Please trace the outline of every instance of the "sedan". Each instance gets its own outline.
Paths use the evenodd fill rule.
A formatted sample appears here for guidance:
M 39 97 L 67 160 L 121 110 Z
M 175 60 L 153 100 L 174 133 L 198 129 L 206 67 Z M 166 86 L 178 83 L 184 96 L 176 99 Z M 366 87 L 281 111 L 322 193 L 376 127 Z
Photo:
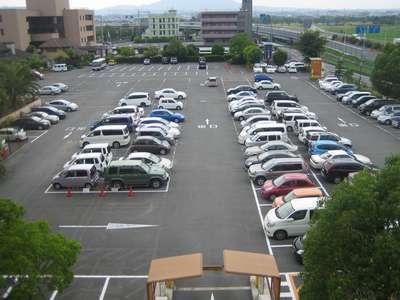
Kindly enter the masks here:
M 240 124 L 243 129 L 257 122 L 263 121 L 267 121 L 271 120 L 271 116 L 269 112 L 266 114 L 256 115 L 248 118 L 248 119 L 241 121 Z
M 10 127 L 8 128 L 1 128 L 0 131 L 0 140 L 1 140 L 5 139 L 8 142 L 12 142 L 16 141 L 17 142 L 22 141 L 27 139 L 26 133 L 23 128 L 19 129 Z
M 278 73 L 286 73 L 287 72 L 287 68 L 284 66 L 279 66 L 276 71 Z
M 161 123 L 152 123 L 148 124 L 143 124 L 136 127 L 136 130 L 140 130 L 142 128 L 160 128 L 166 132 L 167 134 L 167 135 L 171 136 L 175 139 L 179 138 L 181 134 L 180 130 L 177 128 L 168 126 Z
M 256 95 L 256 94 L 250 91 L 242 91 L 235 94 L 231 94 L 227 96 L 227 100 L 230 101 L 228 102 L 241 99 L 245 97 L 255 97 Z
M 312 142 L 309 148 L 308 152 L 310 156 L 315 155 L 321 155 L 330 150 L 342 150 L 348 153 L 352 154 L 352 150 L 349 148 L 341 144 L 334 141 L 325 140 L 323 141 Z
M 277 69 L 277 67 L 273 65 L 267 65 L 266 69 L 266 73 L 275 73 Z
M 278 90 L 280 89 L 280 84 L 276 83 L 266 80 L 261 80 L 263 81 L 255 82 L 254 86 L 256 89 L 263 90 L 267 90 L 271 89 Z
M 286 150 L 274 150 L 272 151 L 268 151 L 261 153 L 261 154 L 248 157 L 245 161 L 245 167 L 248 168 L 252 165 L 257 164 L 262 164 L 274 158 L 294 158 L 299 156 L 295 154 Z
M 171 145 L 166 141 L 162 141 L 154 137 L 150 136 L 140 136 L 135 139 L 130 148 L 130 152 L 149 152 L 155 154 L 159 154 L 164 155 L 170 152 L 171 148 Z
M 79 106 L 75 103 L 66 100 L 60 99 L 58 100 L 53 100 L 47 103 L 47 104 L 56 108 L 63 111 L 69 112 L 78 110 Z
M 351 154 L 343 150 L 331 150 L 319 155 L 312 155 L 310 158 L 310 164 L 312 168 L 317 169 L 321 169 L 325 161 L 329 159 L 354 159 L 364 164 L 368 165 L 372 165 L 372 161 L 367 157 L 360 154 Z
M 377 121 L 382 124 L 389 125 L 393 124 L 392 123 L 392 119 L 396 117 L 400 117 L 400 112 L 392 112 L 394 113 L 387 114 L 385 113 L 378 116 Z
M 143 62 L 144 65 L 150 65 L 151 64 L 151 60 L 149 58 L 145 58 Z
M 234 119 L 240 121 L 244 120 L 255 115 L 266 114 L 270 112 L 264 108 L 258 107 L 250 107 L 246 109 L 245 110 L 236 112 L 234 115 Z
M 146 124 L 158 124 L 156 123 L 162 124 L 168 126 L 172 128 L 180 129 L 180 125 L 174 122 L 171 122 L 159 117 L 143 117 L 138 121 L 137 126 L 140 126 Z
M 260 146 L 254 146 L 246 148 L 244 154 L 245 157 L 249 157 L 255 155 L 261 154 L 265 151 L 278 150 L 287 150 L 291 152 L 296 152 L 299 148 L 295 145 L 290 144 L 282 141 L 273 141 L 264 144 Z
M 233 88 L 228 89 L 227 91 L 227 95 L 234 94 L 236 94 L 242 91 L 250 91 L 256 94 L 257 92 L 257 90 L 253 87 L 249 85 L 240 85 Z
M 32 112 L 27 115 L 30 116 L 35 116 L 40 118 L 43 119 L 50 121 L 51 124 L 57 124 L 59 122 L 60 118 L 58 116 L 54 115 L 50 115 L 44 112 L 38 111 L 34 112 Z
M 168 121 L 172 121 L 176 123 L 180 123 L 185 121 L 185 116 L 179 113 L 174 113 L 168 110 L 164 109 L 158 109 L 150 112 L 149 117 L 159 117 L 164 119 Z
M 32 112 L 41 111 L 46 113 L 50 115 L 54 115 L 58 117 L 60 118 L 58 119 L 65 119 L 66 117 L 66 113 L 52 106 L 43 106 L 41 107 L 35 107 L 31 108 L 31 110 Z
M 38 93 L 41 95 L 52 95 L 59 94 L 61 93 L 61 89 L 57 87 L 53 86 L 46 86 L 39 88 Z
M 41 130 L 48 129 L 50 126 L 50 122 L 46 120 L 44 120 L 34 116 L 29 116 L 31 117 L 23 117 L 12 122 L 11 125 L 13 127 L 21 128 L 25 130 Z
M 187 97 L 186 93 L 182 91 L 177 91 L 174 89 L 170 88 L 166 88 L 161 90 L 155 91 L 155 97 L 156 99 L 165 98 L 170 98 L 182 100 L 182 99 L 186 99 Z
M 58 88 L 63 92 L 67 91 L 69 88 L 69 86 L 63 83 L 52 83 L 54 84 L 50 85 Z
M 181 110 L 183 109 L 183 103 L 182 101 L 178 101 L 172 98 L 161 98 L 160 100 L 159 98 L 159 103 L 158 108 L 160 109 L 164 109 Z
M 151 153 L 147 152 L 133 152 L 135 153 L 131 153 L 124 159 L 130 160 L 138 160 L 143 162 L 148 165 L 158 165 L 162 167 L 167 170 L 171 170 L 173 165 L 171 160 L 170 160 L 166 158 L 161 158 Z M 125 158 L 120 158 L 120 160 L 121 160 Z

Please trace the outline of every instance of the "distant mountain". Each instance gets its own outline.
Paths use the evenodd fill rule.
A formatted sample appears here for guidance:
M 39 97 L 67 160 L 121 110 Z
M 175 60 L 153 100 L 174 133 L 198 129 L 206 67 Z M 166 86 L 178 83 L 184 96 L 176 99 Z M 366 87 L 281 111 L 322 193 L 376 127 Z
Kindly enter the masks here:
M 102 9 L 96 10 L 96 14 L 101 15 L 123 15 L 136 14 L 139 10 L 143 12 L 148 11 L 155 13 L 164 12 L 170 9 L 176 9 L 179 14 L 183 12 L 198 12 L 206 10 L 237 10 L 241 7 L 241 2 L 233 0 L 161 0 L 152 4 L 144 5 L 124 5 L 107 7 Z

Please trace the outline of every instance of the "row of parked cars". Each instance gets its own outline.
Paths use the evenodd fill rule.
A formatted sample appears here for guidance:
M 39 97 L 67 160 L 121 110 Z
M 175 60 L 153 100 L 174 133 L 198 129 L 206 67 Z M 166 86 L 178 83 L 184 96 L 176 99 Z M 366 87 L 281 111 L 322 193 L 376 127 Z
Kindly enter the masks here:
M 330 131 L 320 123 L 316 114 L 310 111 L 307 107 L 300 104 L 298 99 L 284 91 L 271 89 L 263 99 L 258 98 L 256 87 L 243 85 L 227 90 L 228 110 L 240 124 L 241 130 L 238 137 L 238 143 L 244 145 L 244 167 L 254 184 L 260 186 L 261 197 L 272 202 L 272 208 L 266 215 L 264 221 L 265 230 L 268 236 L 281 240 L 291 236 L 297 236 L 293 244 L 295 254 L 301 261 L 303 236 L 309 227 L 312 216 L 315 210 L 321 208 L 325 195 L 309 176 L 310 167 L 321 174 L 327 181 L 337 183 L 343 180 L 350 173 L 359 171 L 365 168 L 372 168 L 372 164 L 368 157 L 353 153 L 351 140 L 340 136 Z M 292 142 L 288 136 L 297 138 L 296 144 L 304 144 L 309 155 L 309 162 L 299 154 L 299 146 Z M 245 91 L 250 93 L 246 95 L 240 94 Z
M 400 128 L 400 104 L 398 101 L 389 99 L 380 99 L 373 95 L 368 91 L 359 91 L 355 85 L 343 83 L 335 76 L 327 76 L 319 81 L 319 87 L 324 90 L 336 95 L 337 101 L 353 107 L 361 114 L 369 116 L 377 120 L 378 123 L 387 125 L 391 125 L 396 128 Z
M 253 72 L 256 73 L 264 73 L 262 72 L 271 73 L 276 73 L 274 72 L 281 73 L 297 73 L 298 71 L 302 71 L 305 69 L 305 65 L 303 62 L 299 62 L 295 60 L 290 60 L 285 64 L 281 66 L 269 65 L 265 63 L 258 63 L 254 64 L 253 68 Z
M 89 127 L 89 132 L 81 136 L 80 143 L 82 150 L 72 155 L 71 159 L 64 165 L 63 171 L 59 172 L 52 180 L 52 184 L 55 189 L 68 188 L 92 188 L 101 184 L 107 187 L 118 189 L 134 188 L 143 186 L 158 189 L 167 183 L 169 179 L 169 172 L 172 168 L 172 162 L 168 159 L 157 156 L 168 154 L 176 141 L 181 135 L 180 123 L 186 119 L 182 114 L 174 113 L 166 109 L 154 109 L 145 117 L 143 107 L 132 105 L 122 105 L 104 113 L 100 119 L 92 123 Z M 113 159 L 112 148 L 119 148 L 124 146 L 129 147 L 127 156 L 117 159 Z M 162 97 L 160 99 L 170 99 Z

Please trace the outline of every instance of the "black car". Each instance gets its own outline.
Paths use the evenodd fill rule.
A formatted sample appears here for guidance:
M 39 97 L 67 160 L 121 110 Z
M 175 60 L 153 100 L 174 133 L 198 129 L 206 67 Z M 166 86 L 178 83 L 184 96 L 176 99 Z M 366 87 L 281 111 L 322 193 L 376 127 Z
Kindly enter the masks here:
M 240 85 L 233 88 L 228 89 L 226 93 L 228 94 L 226 95 L 235 94 L 236 94 L 242 91 L 251 91 L 257 94 L 257 89 L 253 88 L 252 86 L 246 85 Z
M 306 235 L 302 236 L 300 236 L 296 237 L 293 241 L 292 247 L 295 258 L 299 263 L 303 264 L 304 246 L 304 240 L 306 239 Z
M 368 101 L 358 107 L 360 108 L 358 108 L 361 114 L 368 115 L 370 115 L 373 110 L 378 109 L 383 106 L 386 105 L 395 104 L 396 102 L 397 101 L 386 99 L 375 99 Z
M 162 64 L 169 64 L 169 58 L 167 57 L 162 57 L 162 62 L 161 60 Z
M 33 112 L 38 111 L 44 112 L 50 115 L 54 115 L 59 117 L 61 119 L 65 119 L 66 117 L 66 116 L 65 112 L 62 111 L 53 107 L 49 106 L 43 106 L 41 107 L 34 107 L 30 110 Z
M 206 69 L 207 67 L 207 66 L 205 61 L 199 61 L 198 68 L 199 69 Z
M 290 95 L 285 91 L 280 90 L 276 91 L 271 91 L 267 92 L 265 99 L 265 103 L 271 105 L 274 100 L 292 100 L 298 102 L 298 100 L 297 96 L 291 95 Z
M 162 154 L 162 155 L 166 154 L 170 152 L 171 148 L 170 144 L 166 141 L 162 141 L 157 138 L 150 136 L 140 136 L 135 139 L 130 148 L 130 152 L 149 152 L 155 154 Z
M 372 99 L 376 99 L 376 97 L 371 95 L 365 95 L 367 96 L 362 96 L 352 102 L 352 106 L 355 107 L 357 107 L 362 104 L 367 102 L 368 101 Z
M 327 181 L 335 183 L 339 183 L 349 175 L 349 173 L 358 172 L 364 169 L 366 166 L 359 162 L 353 159 L 335 159 L 333 160 L 329 159 L 323 164 L 321 172 L 322 175 Z
M 44 120 L 34 116 L 31 116 L 27 117 L 23 117 L 14 121 L 11 123 L 11 127 L 14 127 L 21 128 L 25 130 L 39 130 L 48 129 L 50 126 L 49 121 Z

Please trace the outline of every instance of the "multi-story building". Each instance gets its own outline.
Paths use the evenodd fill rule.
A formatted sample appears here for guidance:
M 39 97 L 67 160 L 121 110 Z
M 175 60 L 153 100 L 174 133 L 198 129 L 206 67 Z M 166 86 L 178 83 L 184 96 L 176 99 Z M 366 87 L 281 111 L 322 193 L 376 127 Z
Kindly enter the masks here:
M 43 43 L 52 40 L 62 39 L 73 47 L 91 46 L 96 43 L 94 15 L 94 11 L 83 9 L 70 9 L 69 0 L 26 0 L 26 5 L 27 9 L 0 9 L 0 42 L 5 43 L 14 43 L 17 49 L 24 50 L 32 43 L 38 46 Z
M 148 27 L 144 33 L 142 37 L 178 37 L 179 33 L 179 18 L 176 10 L 169 10 L 168 13 L 163 14 L 159 15 L 151 15 L 147 17 L 148 23 Z
M 206 11 L 201 13 L 201 35 L 204 42 L 210 44 L 217 42 L 221 42 L 227 44 L 232 37 L 238 32 L 247 32 L 251 37 L 252 31 L 252 0 L 242 0 L 242 6 L 240 11 Z

